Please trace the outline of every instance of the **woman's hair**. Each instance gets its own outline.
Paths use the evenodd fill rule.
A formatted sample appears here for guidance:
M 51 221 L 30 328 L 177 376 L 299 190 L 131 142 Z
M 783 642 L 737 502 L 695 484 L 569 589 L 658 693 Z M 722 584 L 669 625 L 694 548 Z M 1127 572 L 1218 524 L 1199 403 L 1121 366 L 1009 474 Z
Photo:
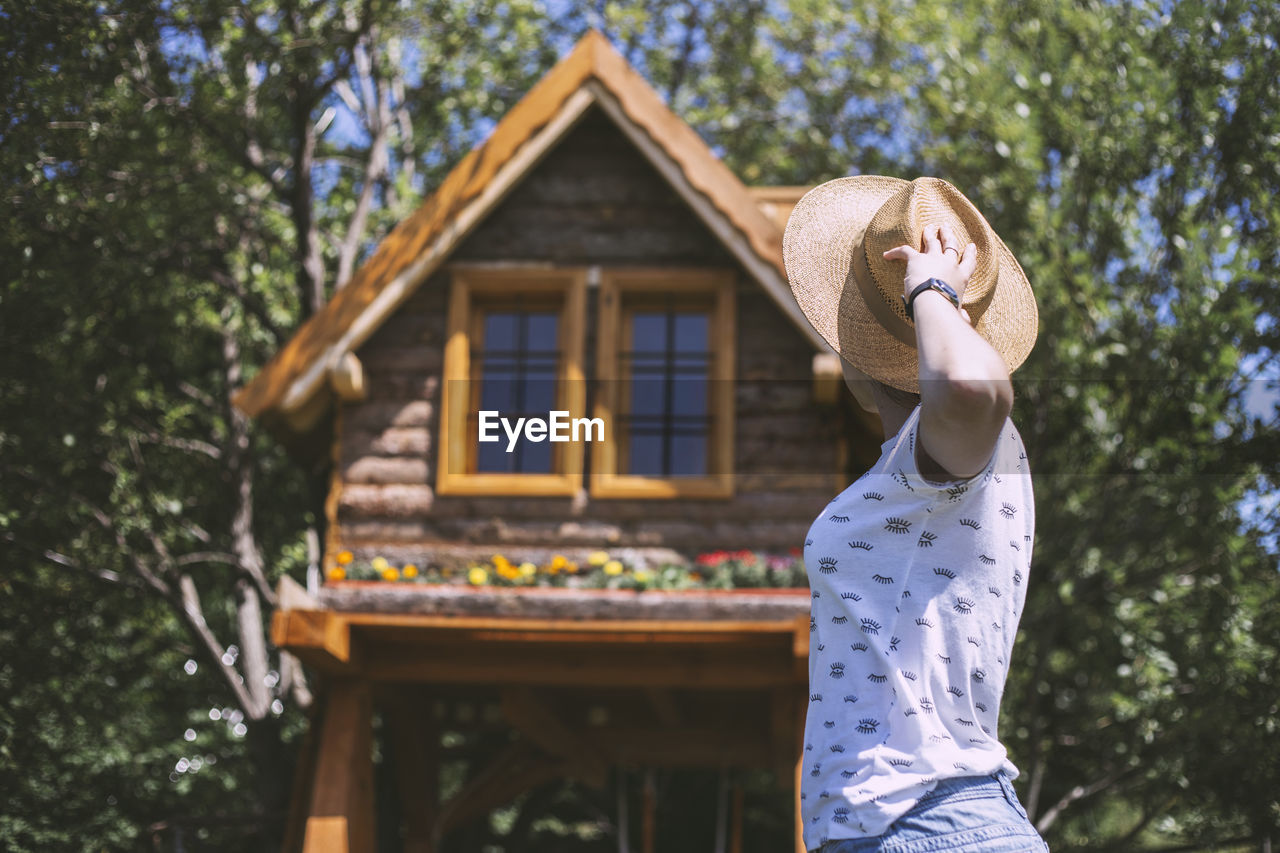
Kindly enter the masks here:
M 896 404 L 909 409 L 913 409 L 920 404 L 921 400 L 920 394 L 902 390 L 886 384 L 878 380 L 873 380 L 884 395 Z

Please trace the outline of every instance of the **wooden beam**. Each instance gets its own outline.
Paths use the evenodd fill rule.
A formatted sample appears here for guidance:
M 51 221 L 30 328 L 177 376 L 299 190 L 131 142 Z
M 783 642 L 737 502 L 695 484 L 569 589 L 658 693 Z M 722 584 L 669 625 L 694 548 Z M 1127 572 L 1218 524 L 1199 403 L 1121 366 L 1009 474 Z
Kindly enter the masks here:
M 281 648 L 286 648 L 307 662 L 326 670 L 342 673 L 350 673 L 358 663 L 358 657 L 353 655 L 349 621 L 332 611 L 322 610 L 295 610 L 275 610 L 272 615 L 271 630 L 273 644 Z
M 607 779 L 608 767 L 581 737 L 568 728 L 552 710 L 529 687 L 511 687 L 503 690 L 501 701 L 503 714 L 515 729 L 549 754 L 562 760 L 575 762 L 581 769 L 582 781 L 597 789 L 604 789 Z
M 292 781 L 284 841 L 281 848 L 284 853 L 301 853 L 307 820 L 307 815 L 313 789 L 316 761 L 319 745 L 318 729 L 323 725 L 323 704 L 318 701 L 313 701 L 306 730 L 299 748 Z
M 799 683 L 787 649 L 740 649 L 699 646 L 681 648 L 678 653 L 640 645 L 620 646 L 549 645 L 534 647 L 505 644 L 460 645 L 451 643 L 428 647 L 371 645 L 361 651 L 367 662 L 361 672 L 370 679 L 382 681 L 488 684 L 501 683 L 555 686 L 682 687 L 711 689 L 764 688 Z
M 814 354 L 812 359 L 813 391 L 814 403 L 831 406 L 837 403 L 844 388 L 844 378 L 839 356 L 828 352 Z
M 340 356 L 330 369 L 329 374 L 330 385 L 341 401 L 348 402 L 361 402 L 367 398 L 367 390 L 363 366 L 359 359 L 353 352 L 347 351 Z
M 803 832 L 804 827 L 800 796 L 803 769 L 804 749 L 804 733 L 808 704 L 803 698 L 795 704 L 792 727 L 794 748 L 794 787 L 793 791 L 794 827 L 794 853 L 807 853 Z
M 730 853 L 742 853 L 743 831 L 744 791 L 740 780 L 735 778 L 732 791 Z
M 654 853 L 655 849 L 656 821 L 656 794 L 653 767 L 648 767 L 645 772 L 642 793 L 642 853 Z
M 602 726 L 589 728 L 584 735 L 598 752 L 609 757 L 611 763 L 649 766 L 682 767 L 730 766 L 752 768 L 770 766 L 765 733 L 744 728 L 727 729 L 723 726 L 687 726 L 682 728 L 619 726 Z
M 657 687 L 647 687 L 644 691 L 659 720 L 666 726 L 677 727 L 683 724 L 683 718 L 674 696 L 670 690 Z
M 426 702 L 427 696 L 423 691 L 414 689 L 390 691 L 383 703 L 384 719 L 388 726 L 392 756 L 395 766 L 404 823 L 404 853 L 434 853 L 438 848 L 438 839 L 434 833 L 439 804 L 439 772 L 440 732 Z
M 499 754 L 442 807 L 437 824 L 438 837 L 443 837 L 447 832 L 468 821 L 482 817 L 492 810 L 509 802 L 521 793 L 555 780 L 575 775 L 575 767 L 560 760 L 537 754 L 527 741 L 517 740 Z
M 770 765 L 775 775 L 775 780 L 779 790 L 787 790 L 790 785 L 790 776 L 794 768 L 795 755 L 794 751 L 795 739 L 794 730 L 797 700 L 804 701 L 793 685 L 775 688 L 770 695 L 770 740 L 771 758 Z
M 373 853 L 375 844 L 372 745 L 372 702 L 369 684 L 353 679 L 333 679 L 326 692 L 324 718 L 310 806 L 303 844 L 303 853 Z

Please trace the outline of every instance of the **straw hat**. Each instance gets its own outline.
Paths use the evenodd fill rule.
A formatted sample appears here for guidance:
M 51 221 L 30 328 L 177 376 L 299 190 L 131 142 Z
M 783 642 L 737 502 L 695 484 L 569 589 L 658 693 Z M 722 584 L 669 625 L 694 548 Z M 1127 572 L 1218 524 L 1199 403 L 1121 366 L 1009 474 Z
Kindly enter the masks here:
M 881 176 L 855 176 L 831 180 L 810 190 L 796 205 L 786 226 L 783 243 L 785 266 L 794 296 L 809 322 L 841 357 L 865 374 L 895 388 L 919 393 L 915 328 L 902 303 L 905 262 L 883 259 L 883 252 L 903 244 L 919 248 L 923 229 L 930 224 L 949 224 L 961 246 L 976 243 L 978 264 L 961 297 L 977 331 L 1001 354 L 1011 372 L 1021 365 L 1031 350 L 1037 334 L 1038 312 L 1029 281 L 1015 257 L 969 200 L 948 181 L 924 176 L 913 181 Z

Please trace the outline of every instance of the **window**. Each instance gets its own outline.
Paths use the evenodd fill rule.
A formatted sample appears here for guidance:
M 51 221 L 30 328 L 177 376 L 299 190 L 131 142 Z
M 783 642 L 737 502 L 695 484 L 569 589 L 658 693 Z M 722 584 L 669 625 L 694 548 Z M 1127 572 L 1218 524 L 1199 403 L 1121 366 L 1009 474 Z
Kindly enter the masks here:
M 591 494 L 597 497 L 726 497 L 732 495 L 734 322 L 733 273 L 722 271 L 653 269 L 604 271 L 600 288 L 597 363 L 598 390 L 594 415 L 605 422 L 605 441 L 592 444 Z
M 454 268 L 443 373 L 437 487 L 439 494 L 573 495 L 582 485 L 583 443 L 517 440 L 509 451 L 503 428 L 490 426 L 499 441 L 479 442 L 480 412 L 492 411 L 513 422 L 518 418 L 547 418 L 553 410 L 569 412 L 569 418 L 585 418 L 586 404 L 582 368 L 583 317 L 585 304 L 585 272 L 577 269 L 518 270 L 508 269 Z

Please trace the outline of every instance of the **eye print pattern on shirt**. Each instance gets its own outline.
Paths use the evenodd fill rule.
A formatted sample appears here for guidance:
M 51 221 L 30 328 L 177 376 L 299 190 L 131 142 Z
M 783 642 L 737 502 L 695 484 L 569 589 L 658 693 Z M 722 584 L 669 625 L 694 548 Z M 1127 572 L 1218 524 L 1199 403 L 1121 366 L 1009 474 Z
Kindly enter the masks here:
M 964 694 L 982 695 L 986 683 L 1001 683 L 1004 665 L 986 671 L 963 665 L 971 654 L 975 664 L 998 652 L 1002 641 L 983 627 L 1012 598 L 1016 604 L 1031 548 L 1031 538 L 1014 529 L 1032 517 L 1018 509 L 1022 502 L 1005 493 L 979 511 L 962 502 L 976 496 L 977 483 L 935 488 L 931 516 L 922 515 L 904 492 L 915 492 L 911 477 L 891 462 L 878 471 L 889 476 L 878 483 L 864 481 L 864 491 L 849 490 L 840 503 L 831 501 L 806 542 L 813 578 L 829 586 L 813 609 L 846 632 L 844 655 L 838 641 L 812 646 L 821 653 L 817 667 L 828 666 L 826 690 L 863 686 L 863 695 L 843 694 L 843 707 L 856 704 L 863 717 L 831 707 L 831 721 L 814 715 L 813 725 L 823 724 L 805 760 L 828 748 L 827 763 L 858 751 L 854 743 L 844 743 L 854 732 L 868 743 L 892 743 L 895 722 L 927 740 L 921 746 L 933 753 L 928 744 L 991 744 L 996 713 Z M 857 795 L 839 790 L 864 771 L 833 766 L 824 771 L 817 762 L 807 768 L 813 781 L 806 800 L 828 801 L 830 809 L 817 816 L 815 833 L 824 821 L 858 827 L 862 805 L 884 798 L 865 788 Z M 916 573 L 932 569 L 936 581 L 924 583 L 923 598 L 933 613 L 909 603 L 910 592 L 898 586 L 913 557 L 924 557 L 915 549 L 941 548 L 917 562 Z M 915 760 L 895 757 L 887 762 L 889 768 L 924 783 L 911 770 Z M 837 594 L 841 596 L 834 614 L 820 608 Z M 994 545 L 1002 533 L 1017 556 Z M 937 642 L 943 636 L 961 641 L 959 646 L 944 647 Z M 950 566 L 929 566 L 929 561 L 950 558 Z M 917 721 L 905 722 L 891 712 L 896 709 Z M 912 634 L 907 620 L 912 620 L 923 634 Z M 872 502 L 885 505 L 881 515 L 868 505 Z M 822 700 L 822 694 L 812 694 L 810 708 Z M 988 469 L 982 483 L 991 482 L 994 472 Z M 817 620 L 811 614 L 810 631 L 817 631 Z M 890 606 L 902 616 L 886 618 Z M 892 681 L 902 690 L 885 691 Z M 957 522 L 974 534 L 954 529 Z M 996 574 L 981 569 L 996 566 Z M 976 651 L 964 653 L 965 643 Z M 867 608 L 849 606 L 869 602 Z M 956 737 L 943 734 L 949 728 Z

